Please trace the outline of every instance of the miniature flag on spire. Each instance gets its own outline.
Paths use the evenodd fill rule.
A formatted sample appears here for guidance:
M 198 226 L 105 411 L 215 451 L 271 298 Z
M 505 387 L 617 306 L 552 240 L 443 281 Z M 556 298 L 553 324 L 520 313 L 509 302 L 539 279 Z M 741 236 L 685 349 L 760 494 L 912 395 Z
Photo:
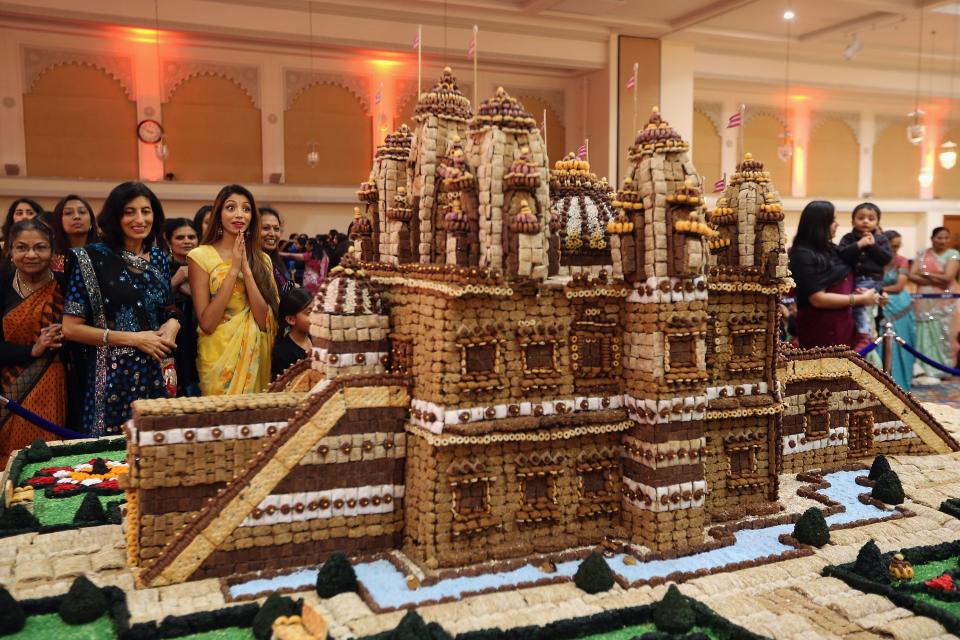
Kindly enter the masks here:
M 740 127 L 742 123 L 742 113 L 739 111 L 732 115 L 728 119 L 727 128 L 733 128 Z
M 478 30 L 478 26 L 474 24 L 473 31 L 473 37 L 468 45 L 467 54 L 471 59 L 474 59 L 476 55 L 477 35 Z
M 725 191 L 725 176 L 723 176 L 714 183 L 713 193 L 719 193 Z
M 376 105 L 380 105 L 382 101 L 383 85 L 383 83 L 381 83 L 379 88 L 376 94 L 375 95 L 375 103 Z
M 577 158 L 580 160 L 586 159 L 588 151 L 586 143 L 584 143 L 578 149 L 577 154 Z
M 626 88 L 628 89 L 632 89 L 635 87 L 637 78 L 636 77 L 636 73 L 632 73 L 629 77 L 626 84 Z
M 416 50 L 420 50 L 421 46 L 421 37 L 420 32 L 418 29 L 418 33 L 414 40 L 412 45 L 412 49 Z

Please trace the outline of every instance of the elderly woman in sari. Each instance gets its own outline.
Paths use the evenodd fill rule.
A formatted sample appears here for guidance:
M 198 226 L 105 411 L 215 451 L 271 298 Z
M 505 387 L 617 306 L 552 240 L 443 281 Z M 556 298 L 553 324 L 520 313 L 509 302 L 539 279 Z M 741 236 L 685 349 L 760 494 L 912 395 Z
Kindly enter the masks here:
M 51 230 L 35 219 L 27 219 L 12 225 L 6 242 L 13 266 L 1 276 L 3 316 L 0 326 L 0 379 L 3 395 L 55 424 L 63 425 L 66 417 L 65 372 L 60 357 L 62 342 L 63 291 L 50 266 L 53 253 Z M 4 408 L 0 410 L 0 466 L 4 466 L 10 453 L 27 445 L 39 438 L 50 440 L 57 437 L 40 429 L 23 418 L 12 414 Z

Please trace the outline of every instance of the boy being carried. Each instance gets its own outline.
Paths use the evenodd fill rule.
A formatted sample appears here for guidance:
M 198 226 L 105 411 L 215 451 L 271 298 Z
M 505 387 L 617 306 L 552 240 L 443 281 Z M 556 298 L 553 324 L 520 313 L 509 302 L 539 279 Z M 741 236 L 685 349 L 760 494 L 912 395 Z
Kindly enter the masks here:
M 892 259 L 893 253 L 888 239 L 879 229 L 881 211 L 875 204 L 867 202 L 859 205 L 854 209 L 852 216 L 853 230 L 842 237 L 839 244 L 840 255 L 854 270 L 856 288 L 881 290 L 885 266 Z M 856 306 L 853 311 L 857 335 L 857 350 L 861 349 L 871 341 L 876 332 L 875 321 L 877 314 L 877 306 Z

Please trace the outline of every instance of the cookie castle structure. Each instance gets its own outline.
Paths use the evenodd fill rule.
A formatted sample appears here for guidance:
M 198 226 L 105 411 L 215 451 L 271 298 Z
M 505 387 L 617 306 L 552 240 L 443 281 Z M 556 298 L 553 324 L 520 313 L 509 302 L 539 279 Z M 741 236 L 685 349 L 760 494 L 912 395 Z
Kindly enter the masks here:
M 360 192 L 377 224 L 359 225 L 357 248 L 370 261 L 349 260 L 324 283 L 314 302 L 311 331 L 317 343 L 311 358 L 283 376 L 277 387 L 300 388 L 308 372 L 315 385 L 310 392 L 137 402 L 128 431 L 130 456 L 141 461 L 129 472 L 128 548 L 141 585 L 160 585 L 202 577 L 316 564 L 335 550 L 354 555 L 400 550 L 425 571 L 562 551 L 613 540 L 632 553 L 693 551 L 703 548 L 707 523 L 776 510 L 778 473 L 884 452 L 944 452 L 958 447 L 936 423 L 885 376 L 841 352 L 777 354 L 777 297 L 791 285 L 783 260 L 778 201 L 763 173 L 745 162 L 726 196 L 728 204 L 708 218 L 685 143 L 656 112 L 630 149 L 631 175 L 607 208 L 586 165 L 563 164 L 549 177 L 539 133 L 519 104 L 499 89 L 461 133 L 432 137 L 430 117 L 396 140 L 446 140 L 442 146 L 411 144 L 407 165 L 379 153 L 373 179 Z M 583 195 L 599 201 L 597 221 L 574 212 L 563 199 Z M 442 113 L 462 109 L 462 96 L 449 92 L 429 106 Z M 854 425 L 865 448 L 849 446 Z M 552 204 L 547 198 L 550 181 L 560 184 Z M 594 243 L 585 254 L 574 238 Z

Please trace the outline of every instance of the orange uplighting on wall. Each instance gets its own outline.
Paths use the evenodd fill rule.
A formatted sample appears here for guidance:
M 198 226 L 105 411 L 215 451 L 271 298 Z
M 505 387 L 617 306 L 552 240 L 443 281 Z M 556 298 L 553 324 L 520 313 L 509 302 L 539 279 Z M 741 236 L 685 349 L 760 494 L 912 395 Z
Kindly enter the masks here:
M 398 99 L 395 92 L 395 78 L 402 73 L 410 63 L 409 56 L 392 52 L 369 51 L 351 64 L 357 74 L 368 78 L 371 92 L 369 97 L 373 118 L 373 141 L 375 146 L 381 144 L 389 132 L 393 130 Z
M 805 197 L 807 193 L 808 159 L 807 153 L 807 146 L 809 142 L 811 117 L 809 105 L 804 101 L 800 101 L 790 112 L 789 117 L 790 127 L 794 142 L 794 152 L 792 158 L 792 196 L 797 197 Z

